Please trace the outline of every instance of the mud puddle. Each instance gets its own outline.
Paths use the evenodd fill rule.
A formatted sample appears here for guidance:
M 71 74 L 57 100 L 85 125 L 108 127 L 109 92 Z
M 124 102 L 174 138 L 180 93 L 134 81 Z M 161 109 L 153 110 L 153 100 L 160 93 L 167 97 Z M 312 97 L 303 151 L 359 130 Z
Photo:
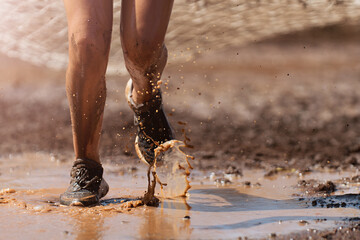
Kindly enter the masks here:
M 285 171 L 268 178 L 263 170 L 243 170 L 243 176 L 227 175 L 216 173 L 195 171 L 191 180 L 192 187 L 187 198 L 163 199 L 159 188 L 155 189 L 161 201 L 159 207 L 138 206 L 133 202 L 146 191 L 147 182 L 146 175 L 146 166 L 140 165 L 135 168 L 125 164 L 121 166 L 104 164 L 106 179 L 110 186 L 110 191 L 99 206 L 90 208 L 64 207 L 59 205 L 58 196 L 66 189 L 69 179 L 70 162 L 61 162 L 49 154 L 41 153 L 29 153 L 16 156 L 4 157 L 0 159 L 0 190 L 0 229 L 2 238 L 21 239 L 25 237 L 32 239 L 44 238 L 57 239 L 112 239 L 116 238 L 167 239 L 171 238 L 188 239 L 210 239 L 247 237 L 254 238 L 267 237 L 272 234 L 281 235 L 312 229 L 320 230 L 336 228 L 358 217 L 360 213 L 359 183 L 353 182 L 344 182 L 344 178 L 349 179 L 360 174 L 356 171 L 336 172 L 314 172 L 300 176 L 294 171 Z M 330 181 L 335 184 L 336 190 L 330 194 L 310 195 L 299 185 L 300 181 L 311 181 L 315 180 L 320 183 Z M 129 201 L 135 204 L 129 206 Z

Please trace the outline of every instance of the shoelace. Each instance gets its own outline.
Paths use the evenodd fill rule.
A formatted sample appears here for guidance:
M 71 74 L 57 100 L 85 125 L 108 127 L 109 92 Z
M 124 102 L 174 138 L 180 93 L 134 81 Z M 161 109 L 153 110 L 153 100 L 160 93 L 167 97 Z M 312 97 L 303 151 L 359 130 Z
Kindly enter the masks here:
M 86 189 L 90 187 L 94 183 L 99 183 L 101 180 L 101 178 L 97 176 L 92 177 L 94 178 L 89 179 L 90 175 L 88 170 L 86 167 L 82 166 L 74 166 L 72 170 L 71 171 L 71 176 L 74 181 L 73 183 L 74 183 L 80 187 L 82 189 Z M 81 165 L 83 164 L 78 164 Z

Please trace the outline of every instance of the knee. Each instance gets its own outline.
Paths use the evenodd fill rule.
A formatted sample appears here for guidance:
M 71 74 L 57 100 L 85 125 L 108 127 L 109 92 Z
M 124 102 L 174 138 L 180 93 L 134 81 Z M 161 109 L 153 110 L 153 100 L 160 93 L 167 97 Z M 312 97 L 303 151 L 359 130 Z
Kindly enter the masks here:
M 76 66 L 81 65 L 86 67 L 91 68 L 95 66 L 106 66 L 108 59 L 109 52 L 111 39 L 111 31 L 85 29 L 87 30 L 81 31 L 73 32 L 69 34 L 69 63 Z

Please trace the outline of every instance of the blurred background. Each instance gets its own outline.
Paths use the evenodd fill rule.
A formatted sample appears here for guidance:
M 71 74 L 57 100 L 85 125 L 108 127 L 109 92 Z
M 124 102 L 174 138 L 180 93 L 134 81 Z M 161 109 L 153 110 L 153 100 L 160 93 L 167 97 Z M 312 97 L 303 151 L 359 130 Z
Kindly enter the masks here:
M 292 166 L 304 168 L 314 164 L 337 167 L 345 160 L 357 164 L 360 151 L 360 114 L 358 90 L 360 86 L 360 24 L 360 1 L 322 0 L 270 0 L 264 1 L 226 0 L 175 0 L 173 11 L 166 39 L 169 52 L 168 65 L 163 75 L 164 105 L 179 139 L 184 139 L 184 134 L 189 137 L 194 148 L 190 150 L 197 158 L 195 166 L 218 168 L 233 164 L 259 167 L 269 164 L 288 167 Z M 22 1 L 2 0 L 0 4 L 0 134 L 1 138 L 0 156 L 28 152 L 46 152 L 66 161 L 73 158 L 70 120 L 64 85 L 67 60 L 67 34 L 66 19 L 62 0 L 26 0 Z M 119 36 L 120 1 L 116 0 L 114 4 L 114 21 L 111 51 L 107 76 L 108 96 L 105 113 L 101 152 L 103 160 L 119 163 L 136 158 L 133 147 L 134 136 L 133 117 L 124 97 L 124 87 L 129 77 L 124 67 Z

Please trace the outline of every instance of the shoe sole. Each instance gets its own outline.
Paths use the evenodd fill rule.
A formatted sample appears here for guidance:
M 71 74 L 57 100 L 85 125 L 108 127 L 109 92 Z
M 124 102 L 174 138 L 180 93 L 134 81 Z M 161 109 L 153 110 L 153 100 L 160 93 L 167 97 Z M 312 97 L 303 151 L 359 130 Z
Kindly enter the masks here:
M 98 203 L 99 201 L 99 199 L 97 195 L 92 195 L 81 198 L 73 198 L 69 197 L 69 198 L 63 195 L 60 195 L 60 204 L 68 206 L 77 206 L 84 207 L 94 205 Z
M 141 152 L 140 148 L 138 144 L 138 138 L 139 140 L 138 136 L 136 136 L 135 143 L 135 149 L 137 154 L 141 161 L 148 165 L 149 167 L 150 165 L 150 163 L 146 160 L 144 156 Z

